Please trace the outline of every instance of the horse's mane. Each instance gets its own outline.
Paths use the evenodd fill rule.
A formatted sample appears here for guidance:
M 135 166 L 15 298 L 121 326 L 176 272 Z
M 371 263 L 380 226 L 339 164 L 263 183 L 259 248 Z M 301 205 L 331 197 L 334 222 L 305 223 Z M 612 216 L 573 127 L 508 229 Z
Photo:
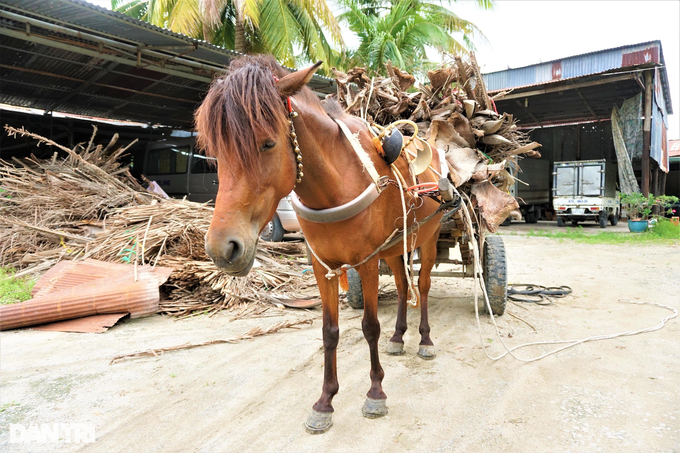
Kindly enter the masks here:
M 257 134 L 274 136 L 283 128 L 287 128 L 287 118 L 282 99 L 274 84 L 274 77 L 281 78 L 289 73 L 276 62 L 272 56 L 246 56 L 233 60 L 225 74 L 213 81 L 205 99 L 195 113 L 195 123 L 198 134 L 197 141 L 198 147 L 210 157 L 228 156 L 230 165 L 250 176 L 254 176 L 259 166 L 259 145 L 256 141 Z

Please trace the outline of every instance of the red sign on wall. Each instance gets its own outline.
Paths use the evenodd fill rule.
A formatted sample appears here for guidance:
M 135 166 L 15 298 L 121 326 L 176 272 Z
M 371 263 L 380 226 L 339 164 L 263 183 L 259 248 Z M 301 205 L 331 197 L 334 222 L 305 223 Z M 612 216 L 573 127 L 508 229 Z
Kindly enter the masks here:
M 562 78 L 562 63 L 563 62 L 559 61 L 552 64 L 552 80 L 558 80 Z
M 633 52 L 622 55 L 622 67 L 640 65 L 647 63 L 659 63 L 659 51 L 658 47 L 651 47 L 644 50 L 640 51 Z

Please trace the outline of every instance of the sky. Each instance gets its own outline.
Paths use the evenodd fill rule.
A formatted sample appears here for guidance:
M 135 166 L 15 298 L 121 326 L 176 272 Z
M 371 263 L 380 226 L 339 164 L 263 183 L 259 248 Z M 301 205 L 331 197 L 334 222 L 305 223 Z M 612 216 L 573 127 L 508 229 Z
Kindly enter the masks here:
M 477 59 L 483 73 L 529 65 L 595 51 L 656 40 L 661 41 L 670 88 L 673 110 L 680 113 L 680 0 L 653 1 L 649 0 L 606 0 L 602 1 L 582 0 L 547 0 L 541 1 L 497 0 L 493 10 L 480 10 L 474 0 L 458 0 L 449 6 L 457 15 L 474 23 L 485 34 L 475 39 Z M 680 117 L 678 113 L 668 116 L 668 139 L 680 139 Z M 111 0 L 88 0 L 93 3 L 110 8 Z

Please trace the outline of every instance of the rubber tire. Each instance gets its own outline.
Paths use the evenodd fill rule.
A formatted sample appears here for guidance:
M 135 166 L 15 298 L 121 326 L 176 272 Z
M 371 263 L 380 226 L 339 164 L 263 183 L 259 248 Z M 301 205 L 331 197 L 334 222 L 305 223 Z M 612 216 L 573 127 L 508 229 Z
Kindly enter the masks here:
M 355 309 L 363 309 L 364 307 L 363 291 L 361 282 L 361 278 L 359 274 L 356 270 L 352 268 L 347 271 L 348 286 L 347 297 L 347 301 L 350 306 Z
M 499 225 L 502 226 L 509 226 L 511 223 L 511 219 L 512 218 L 508 217 Z
M 610 216 L 609 220 L 612 226 L 616 226 L 618 224 L 619 218 L 619 214 L 617 211 L 614 215 Z
M 488 236 L 485 240 L 482 253 L 484 282 L 494 315 L 501 316 L 504 314 L 507 303 L 507 264 L 505 248 L 502 237 L 498 236 Z M 485 302 L 481 312 L 488 314 Z
M 269 223 L 264 229 L 260 237 L 263 241 L 270 242 L 282 242 L 285 232 L 283 228 L 280 219 L 276 213 Z
M 534 224 L 538 222 L 537 218 L 536 213 L 535 211 L 527 211 L 527 213 L 525 217 L 525 222 L 529 224 Z
M 560 216 L 557 216 L 556 222 L 557 220 L 557 226 L 560 227 L 564 227 L 564 218 Z
M 607 215 L 606 214 L 604 215 L 600 214 L 598 220 L 600 228 L 604 228 L 603 229 L 607 227 L 608 219 Z

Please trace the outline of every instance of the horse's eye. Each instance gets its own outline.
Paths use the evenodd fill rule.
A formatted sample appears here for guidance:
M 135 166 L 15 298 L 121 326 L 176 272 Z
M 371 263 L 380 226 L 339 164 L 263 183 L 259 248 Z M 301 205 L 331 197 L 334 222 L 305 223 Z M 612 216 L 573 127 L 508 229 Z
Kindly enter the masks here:
M 261 149 L 263 151 L 267 151 L 273 148 L 276 144 L 275 142 L 271 140 L 267 140 L 263 145 Z

